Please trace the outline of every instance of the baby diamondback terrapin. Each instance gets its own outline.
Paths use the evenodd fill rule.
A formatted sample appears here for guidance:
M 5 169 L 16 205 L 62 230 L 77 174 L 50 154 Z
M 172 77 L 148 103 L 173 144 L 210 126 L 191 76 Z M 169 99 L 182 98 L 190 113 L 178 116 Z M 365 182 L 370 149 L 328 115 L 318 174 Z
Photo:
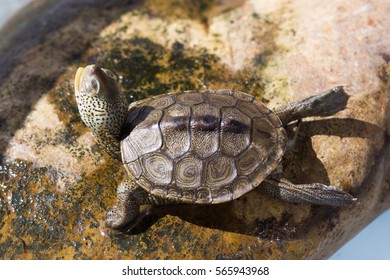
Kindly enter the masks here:
M 82 120 L 91 130 L 100 146 L 111 156 L 122 161 L 128 174 L 128 179 L 124 180 L 117 189 L 117 203 L 107 212 L 106 223 L 109 227 L 117 229 L 134 224 L 140 219 L 140 205 L 159 205 L 173 203 L 186 203 L 213 204 L 231 201 L 260 186 L 273 195 L 285 201 L 295 203 L 308 203 L 335 206 L 345 206 L 356 200 L 349 194 L 334 187 L 318 183 L 308 184 L 294 184 L 276 174 L 287 145 L 288 139 L 285 127 L 291 122 L 312 116 L 329 116 L 345 108 L 349 97 L 340 85 L 321 94 L 276 109 L 272 111 L 252 96 L 239 91 L 227 90 L 188 91 L 164 94 L 133 103 L 129 105 L 125 95 L 118 90 L 116 77 L 111 71 L 92 65 L 83 68 L 79 68 L 75 77 L 75 90 L 77 103 Z

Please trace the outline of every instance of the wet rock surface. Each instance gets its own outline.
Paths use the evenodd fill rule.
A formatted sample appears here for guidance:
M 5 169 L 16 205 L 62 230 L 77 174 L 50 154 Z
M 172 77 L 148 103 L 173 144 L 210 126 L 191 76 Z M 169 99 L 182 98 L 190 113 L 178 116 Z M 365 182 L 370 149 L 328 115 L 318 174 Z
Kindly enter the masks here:
M 307 259 L 327 258 L 390 205 L 390 140 L 389 104 L 390 94 L 390 39 L 387 35 L 390 7 L 384 3 L 369 3 L 357 1 L 322 8 L 316 1 L 281 2 L 277 1 L 200 1 L 196 4 L 187 0 L 151 1 L 35 1 L 1 31 L 0 50 L 0 156 L 0 258 L 7 259 Z M 119 74 L 121 87 L 132 101 L 170 91 L 211 88 L 232 88 L 253 94 L 272 108 L 288 102 L 297 100 L 342 83 L 351 97 L 347 110 L 326 119 L 313 118 L 303 121 L 296 146 L 284 159 L 284 177 L 295 183 L 319 182 L 340 187 L 358 197 L 358 204 L 340 209 L 318 206 L 288 204 L 277 200 L 257 189 L 235 201 L 213 206 L 180 205 L 157 208 L 130 233 L 117 232 L 105 227 L 103 218 L 108 208 L 114 203 L 117 184 L 126 176 L 121 164 L 111 159 L 99 149 L 91 134 L 81 122 L 73 93 L 73 78 L 77 67 L 95 62 Z

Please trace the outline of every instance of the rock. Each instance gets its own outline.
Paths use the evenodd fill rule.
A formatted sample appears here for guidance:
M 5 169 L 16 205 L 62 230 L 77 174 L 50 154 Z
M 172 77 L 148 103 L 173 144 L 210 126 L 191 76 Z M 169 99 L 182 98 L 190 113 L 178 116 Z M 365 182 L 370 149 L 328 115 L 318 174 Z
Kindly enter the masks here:
M 32 3 L 3 28 L 0 35 L 0 126 L 2 132 L 0 138 L 0 257 L 4 259 L 307 259 L 327 258 L 390 205 L 390 143 L 389 139 L 390 43 L 386 27 L 390 25 L 389 7 L 379 2 L 365 3 L 355 0 L 324 7 L 317 1 L 282 2 L 278 1 L 200 1 L 195 4 L 190 0 L 108 1 L 42 1 Z M 258 189 L 233 202 L 211 206 L 178 205 L 158 208 L 130 233 L 121 233 L 105 227 L 103 219 L 106 211 L 114 203 L 116 186 L 126 174 L 120 165 L 101 151 L 79 117 L 73 91 L 73 77 L 77 68 L 94 62 L 113 70 L 120 76 L 122 88 L 133 101 L 168 91 L 209 88 L 231 88 L 251 93 L 271 107 L 306 97 L 342 83 L 351 97 L 347 109 L 332 117 L 307 119 L 303 122 L 296 146 L 284 159 L 284 176 L 295 183 L 319 182 L 337 186 L 358 197 L 358 204 L 343 208 L 288 204 L 274 199 Z

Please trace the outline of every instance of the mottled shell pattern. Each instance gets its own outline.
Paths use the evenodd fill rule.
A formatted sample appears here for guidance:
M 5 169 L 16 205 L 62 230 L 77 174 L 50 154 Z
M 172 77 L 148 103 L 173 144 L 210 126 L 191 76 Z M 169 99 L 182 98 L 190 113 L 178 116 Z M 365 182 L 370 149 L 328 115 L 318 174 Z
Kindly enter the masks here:
M 216 90 L 218 91 L 168 93 L 130 105 L 129 114 L 126 125 L 131 133 L 121 141 L 122 159 L 127 171 L 133 175 L 139 185 L 154 195 L 187 203 L 219 203 L 236 199 L 259 185 L 278 165 L 284 153 L 287 139 L 285 130 L 279 118 L 262 103 L 246 93 L 230 90 Z

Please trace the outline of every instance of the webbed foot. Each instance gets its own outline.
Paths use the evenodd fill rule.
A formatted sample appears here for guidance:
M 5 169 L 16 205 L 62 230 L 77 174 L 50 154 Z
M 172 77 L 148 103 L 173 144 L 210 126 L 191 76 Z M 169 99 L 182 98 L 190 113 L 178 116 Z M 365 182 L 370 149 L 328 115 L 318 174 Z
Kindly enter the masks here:
M 293 203 L 307 203 L 321 205 L 325 205 L 337 207 L 345 206 L 354 203 L 357 199 L 348 193 L 341 190 L 333 186 L 328 186 L 320 183 L 306 184 L 298 184 L 296 185 L 284 179 L 268 179 L 268 178 L 263 181 L 262 185 L 266 191 L 273 196 L 285 201 Z

